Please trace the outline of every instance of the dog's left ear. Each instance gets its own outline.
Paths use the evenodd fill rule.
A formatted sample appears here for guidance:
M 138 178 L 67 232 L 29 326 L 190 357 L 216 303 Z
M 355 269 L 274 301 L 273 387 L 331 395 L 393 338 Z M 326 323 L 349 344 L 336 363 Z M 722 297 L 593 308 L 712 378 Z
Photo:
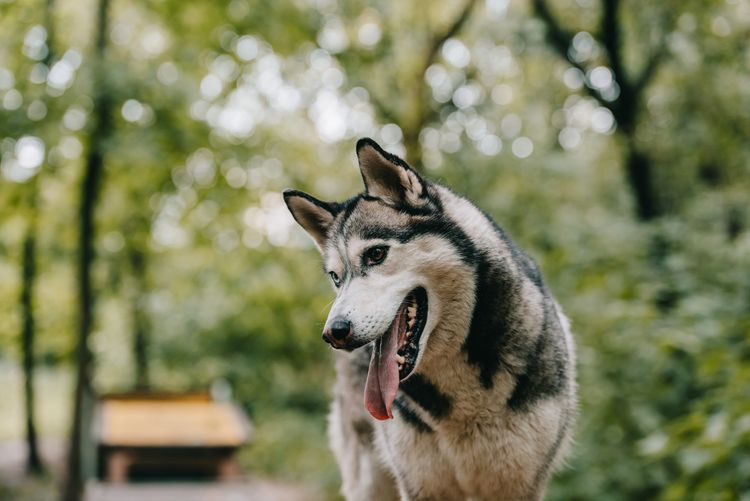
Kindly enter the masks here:
M 364 138 L 357 141 L 356 149 L 359 165 L 367 194 L 383 199 L 396 205 L 422 205 L 426 196 L 426 185 L 424 180 L 402 159 L 383 150 L 376 142 L 369 138 Z
M 283 192 L 284 200 L 293 217 L 307 232 L 313 239 L 322 253 L 328 239 L 328 231 L 333 220 L 337 212 L 337 205 L 321 201 L 303 192 L 295 190 L 288 189 Z

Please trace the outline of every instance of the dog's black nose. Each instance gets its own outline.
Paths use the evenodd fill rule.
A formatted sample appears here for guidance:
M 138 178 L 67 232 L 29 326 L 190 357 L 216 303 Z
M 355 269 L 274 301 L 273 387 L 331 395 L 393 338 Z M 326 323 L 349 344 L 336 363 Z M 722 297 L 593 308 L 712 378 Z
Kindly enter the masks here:
M 351 327 L 351 323 L 347 320 L 337 319 L 331 324 L 330 331 L 333 338 L 337 340 L 342 340 L 346 338 L 350 331 Z
M 352 333 L 352 324 L 347 320 L 339 318 L 333 320 L 323 333 L 323 340 L 335 348 L 343 348 L 350 340 Z

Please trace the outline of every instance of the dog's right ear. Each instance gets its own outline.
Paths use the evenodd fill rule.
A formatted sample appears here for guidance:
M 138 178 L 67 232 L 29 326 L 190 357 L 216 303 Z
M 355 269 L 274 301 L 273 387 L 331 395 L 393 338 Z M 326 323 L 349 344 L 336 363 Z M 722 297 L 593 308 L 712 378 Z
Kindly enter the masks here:
M 283 192 L 284 200 L 293 217 L 312 238 L 321 252 L 323 251 L 327 238 L 328 230 L 336 214 L 336 205 L 321 201 L 303 192 L 295 190 L 288 189 Z

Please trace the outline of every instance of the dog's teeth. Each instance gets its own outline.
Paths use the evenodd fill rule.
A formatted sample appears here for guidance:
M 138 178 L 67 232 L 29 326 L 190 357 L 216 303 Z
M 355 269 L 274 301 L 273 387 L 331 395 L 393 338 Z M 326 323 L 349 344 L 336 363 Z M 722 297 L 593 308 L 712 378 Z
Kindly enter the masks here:
M 414 327 L 415 323 L 415 318 L 410 318 L 407 323 L 407 324 L 410 329 Z
M 407 312 L 409 317 L 414 317 L 416 313 L 416 307 L 415 307 L 409 306 L 411 307 L 407 307 Z
M 406 360 L 404 359 L 406 358 L 398 354 L 396 356 L 396 361 L 400 364 L 404 364 Z

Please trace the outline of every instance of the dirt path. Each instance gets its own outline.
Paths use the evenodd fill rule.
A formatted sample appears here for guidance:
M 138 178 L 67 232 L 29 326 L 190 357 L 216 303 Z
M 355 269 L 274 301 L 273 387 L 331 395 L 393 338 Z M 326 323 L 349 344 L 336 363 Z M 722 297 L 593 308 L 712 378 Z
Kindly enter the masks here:
M 12 485 L 23 482 L 25 478 L 26 443 L 21 440 L 0 441 L 0 483 L 8 485 Z M 53 477 L 59 478 L 61 473 L 62 459 L 65 453 L 63 441 L 51 438 L 44 438 L 40 440 L 40 454 L 42 457 L 45 468 L 49 469 Z
M 275 482 L 263 480 L 227 483 L 161 483 L 114 485 L 110 485 L 99 483 L 92 483 L 87 486 L 85 501 L 247 501 L 263 501 L 267 500 L 280 501 L 314 501 L 323 499 L 319 494 L 303 487 L 291 486 Z
M 245 481 L 233 482 L 165 482 L 133 483 L 116 485 L 93 481 L 87 484 L 84 501 L 267 501 L 319 501 L 323 499 L 321 493 L 308 486 L 291 484 L 265 479 L 251 479 Z M 24 441 L 16 440 L 0 442 L 0 499 L 4 496 L 21 496 L 25 500 L 47 499 L 54 490 L 54 485 L 61 476 L 65 449 L 63 441 L 54 439 L 41 439 L 40 446 L 44 463 L 52 475 L 37 482 L 24 476 L 24 463 L 26 456 L 26 447 Z M 31 485 L 39 482 L 39 486 Z

